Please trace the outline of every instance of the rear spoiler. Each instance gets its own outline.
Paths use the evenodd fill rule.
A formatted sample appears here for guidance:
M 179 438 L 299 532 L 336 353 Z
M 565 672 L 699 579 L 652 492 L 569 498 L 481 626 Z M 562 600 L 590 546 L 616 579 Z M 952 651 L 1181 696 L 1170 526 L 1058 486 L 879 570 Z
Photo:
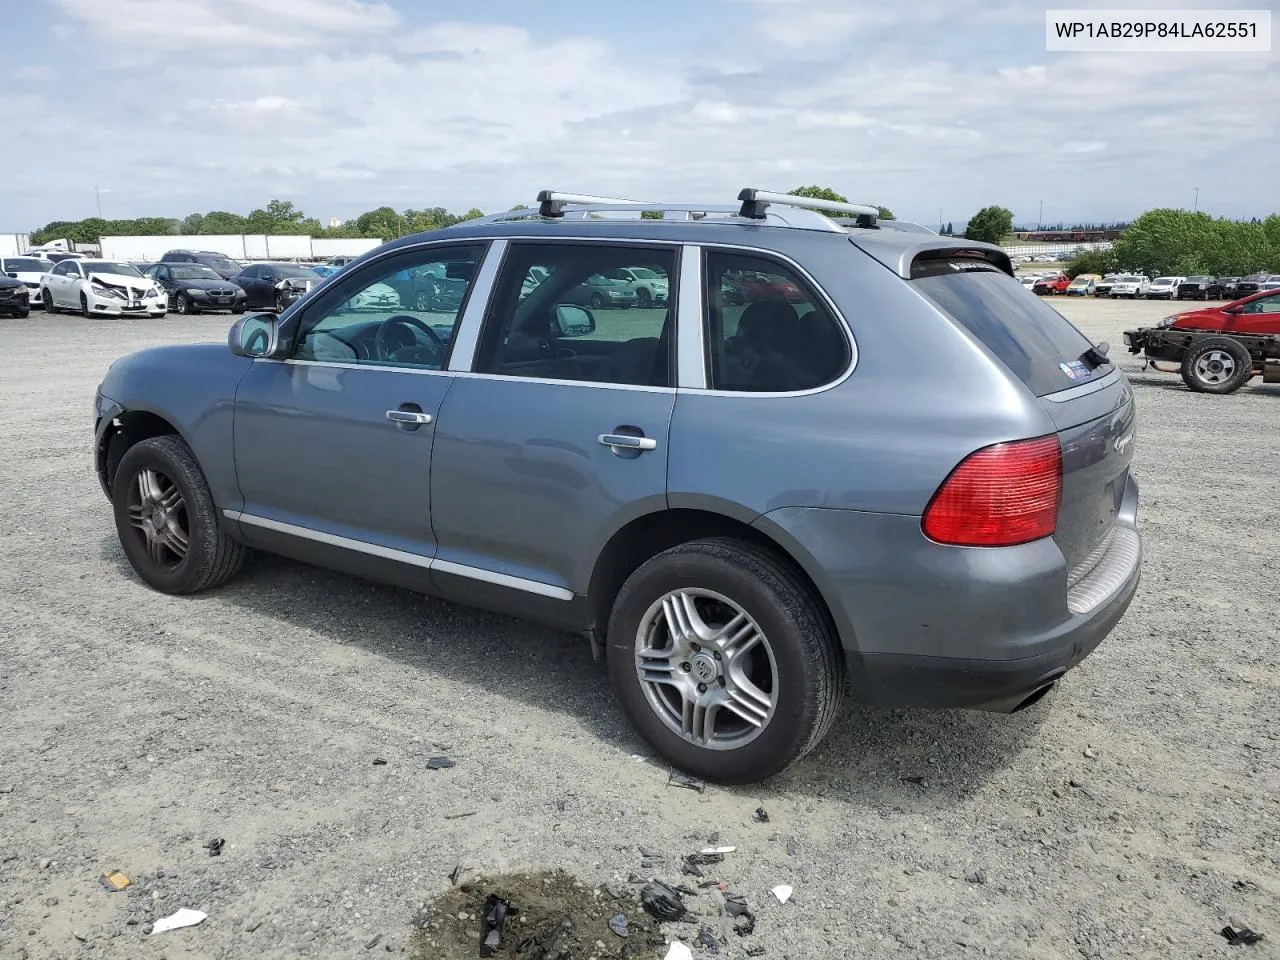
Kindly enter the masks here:
M 869 232 L 853 234 L 849 239 L 864 252 L 876 259 L 904 279 L 913 279 L 927 273 L 936 272 L 946 264 L 969 264 L 976 268 L 983 266 L 996 269 L 1011 277 L 1015 275 L 1011 258 L 1004 250 L 993 244 L 972 241 L 958 240 L 905 232 Z

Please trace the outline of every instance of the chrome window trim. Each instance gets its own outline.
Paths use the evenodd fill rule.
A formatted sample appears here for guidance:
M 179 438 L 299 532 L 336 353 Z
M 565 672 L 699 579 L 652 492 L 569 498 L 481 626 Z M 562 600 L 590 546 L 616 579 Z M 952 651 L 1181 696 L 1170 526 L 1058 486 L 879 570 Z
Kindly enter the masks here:
M 675 309 L 677 387 L 681 389 L 707 390 L 707 353 L 706 355 L 702 256 L 701 247 L 695 244 L 686 244 L 681 248 L 678 278 L 678 302 L 673 305 L 668 297 L 668 306 Z
M 535 383 L 572 387 L 578 387 L 600 389 L 626 390 L 650 393 L 671 394 L 677 392 L 677 388 L 635 384 L 620 384 L 589 380 L 576 380 L 528 377 L 512 375 L 466 372 L 452 374 L 459 378 L 492 380 L 512 382 Z
M 438 571 L 564 601 L 573 600 L 574 594 L 566 588 L 395 549 L 304 527 L 227 508 L 222 511 L 228 519 L 254 526 L 430 570 Z
M 1095 381 L 1071 388 L 1045 395 L 1041 399 L 1057 403 L 1067 402 L 1102 390 L 1121 379 L 1122 373 L 1117 366 L 1111 373 Z
M 483 323 L 495 284 L 509 245 L 507 238 L 501 238 L 491 241 L 473 281 L 462 316 L 458 319 L 448 366 L 450 372 L 471 371 Z
M 856 338 L 848 321 L 825 290 L 805 268 L 792 258 L 776 250 L 739 244 L 715 243 L 701 243 L 700 247 L 705 250 L 740 252 L 750 255 L 776 259 L 794 269 L 818 295 L 836 320 L 845 337 L 850 349 L 850 362 L 845 371 L 828 384 L 802 391 L 764 392 L 723 390 L 711 388 L 699 392 L 707 395 L 746 398 L 774 399 L 812 396 L 837 388 L 852 375 L 859 362 L 859 352 Z M 707 365 L 710 360 L 709 352 L 711 347 L 709 338 L 705 346 Z

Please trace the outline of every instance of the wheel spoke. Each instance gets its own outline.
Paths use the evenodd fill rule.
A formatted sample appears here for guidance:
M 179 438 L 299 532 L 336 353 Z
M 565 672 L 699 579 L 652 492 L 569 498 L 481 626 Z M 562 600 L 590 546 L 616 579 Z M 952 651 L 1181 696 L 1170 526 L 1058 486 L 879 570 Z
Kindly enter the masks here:
M 713 736 L 715 716 L 719 706 L 702 698 L 693 699 L 686 696 L 683 702 L 683 731 L 687 737 L 699 743 L 709 742 Z
M 147 511 L 140 505 L 128 505 L 128 513 L 130 525 L 145 532 L 145 524 L 147 517 Z
M 159 498 L 158 502 L 161 507 L 168 512 L 174 510 L 181 505 L 183 500 L 181 492 L 176 484 L 171 486 L 169 490 Z
M 172 522 L 163 532 L 164 543 L 180 560 L 186 557 L 188 549 L 188 538 L 176 523 Z
M 761 637 L 756 626 L 745 613 L 738 613 L 720 632 L 716 645 L 725 659 L 731 661 L 744 655 L 759 644 Z
M 139 472 L 138 476 L 139 490 L 144 504 L 154 503 L 159 501 L 163 495 L 160 487 L 159 476 L 154 470 L 144 469 Z
M 744 676 L 734 676 L 732 672 L 724 690 L 725 707 L 755 727 L 762 727 L 771 714 L 773 707 L 771 697 Z
M 671 649 L 645 648 L 637 651 L 637 668 L 642 679 L 647 682 L 675 684 L 678 670 L 677 664 L 673 658 L 674 651 Z
M 163 565 L 165 561 L 165 544 L 162 539 L 161 535 L 157 532 L 147 536 L 146 544 L 148 554 L 153 563 L 159 565 Z

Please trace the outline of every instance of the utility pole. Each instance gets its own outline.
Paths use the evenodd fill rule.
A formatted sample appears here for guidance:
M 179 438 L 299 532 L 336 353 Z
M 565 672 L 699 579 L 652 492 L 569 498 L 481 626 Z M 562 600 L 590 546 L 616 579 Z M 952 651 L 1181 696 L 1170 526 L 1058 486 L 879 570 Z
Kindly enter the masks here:
M 1038 230 L 1043 230 L 1043 205 L 1044 201 L 1040 199 L 1039 203 Z
M 101 195 L 99 187 L 96 185 L 94 186 L 97 209 L 97 214 L 100 220 L 102 218 Z
M 939 207 L 939 233 L 943 233 L 943 209 Z
M 1193 209 L 1193 212 L 1198 212 L 1198 196 L 1199 190 L 1198 185 L 1195 189 L 1195 197 Z

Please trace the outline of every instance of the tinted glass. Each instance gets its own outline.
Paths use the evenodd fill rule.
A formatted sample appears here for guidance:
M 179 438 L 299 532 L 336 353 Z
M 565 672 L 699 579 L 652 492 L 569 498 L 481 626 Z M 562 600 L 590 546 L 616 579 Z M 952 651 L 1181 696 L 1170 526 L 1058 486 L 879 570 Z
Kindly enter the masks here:
M 1026 297 L 1013 280 L 1003 273 L 989 269 L 963 269 L 953 262 L 940 261 L 935 269 L 939 272 L 912 281 L 917 288 L 980 341 L 1015 375 L 1038 396 L 1073 387 L 1110 372 L 1113 367 L 1108 363 L 1092 368 L 1068 367 L 1077 374 L 1074 379 L 1059 365 L 1078 360 L 1092 347 L 1090 341 L 1059 313 L 1039 299 Z
M 238 265 L 230 259 L 212 256 L 201 256 L 194 259 L 198 262 L 219 271 L 229 271 L 233 273 L 237 272 L 239 269 Z
M 708 252 L 706 260 L 708 343 L 712 389 L 751 392 L 786 392 L 813 389 L 836 380 L 848 367 L 851 353 L 846 335 L 823 301 L 788 267 L 769 259 L 729 253 Z
M 296 354 L 297 359 L 444 370 L 455 329 L 483 251 L 482 246 L 471 245 L 463 247 L 433 248 L 418 255 L 417 263 L 406 264 L 403 259 L 395 270 L 376 267 L 360 272 L 332 291 L 337 300 L 326 299 L 313 321 L 310 315 Z
M 142 277 L 137 269 L 128 263 L 108 261 L 83 261 L 82 265 L 86 272 L 97 272 L 136 277 Z
M 47 272 L 54 266 L 51 262 L 38 259 L 26 258 L 11 258 L 3 260 L 4 270 L 10 272 Z
M 271 264 L 268 268 L 273 275 L 278 278 L 294 278 L 312 280 L 317 279 L 317 275 L 308 268 L 290 264 Z
M 221 279 L 219 274 L 209 267 L 198 264 L 188 264 L 184 265 L 176 265 L 171 268 L 171 275 L 174 280 L 194 280 L 198 279 L 211 280 L 217 280 Z
M 644 268 L 669 281 L 675 269 L 675 253 L 671 248 L 592 244 L 515 244 L 511 247 L 488 312 L 475 367 L 478 372 L 541 378 L 666 387 L 671 385 L 672 325 L 666 305 L 642 307 L 633 283 L 606 279 L 623 267 Z

